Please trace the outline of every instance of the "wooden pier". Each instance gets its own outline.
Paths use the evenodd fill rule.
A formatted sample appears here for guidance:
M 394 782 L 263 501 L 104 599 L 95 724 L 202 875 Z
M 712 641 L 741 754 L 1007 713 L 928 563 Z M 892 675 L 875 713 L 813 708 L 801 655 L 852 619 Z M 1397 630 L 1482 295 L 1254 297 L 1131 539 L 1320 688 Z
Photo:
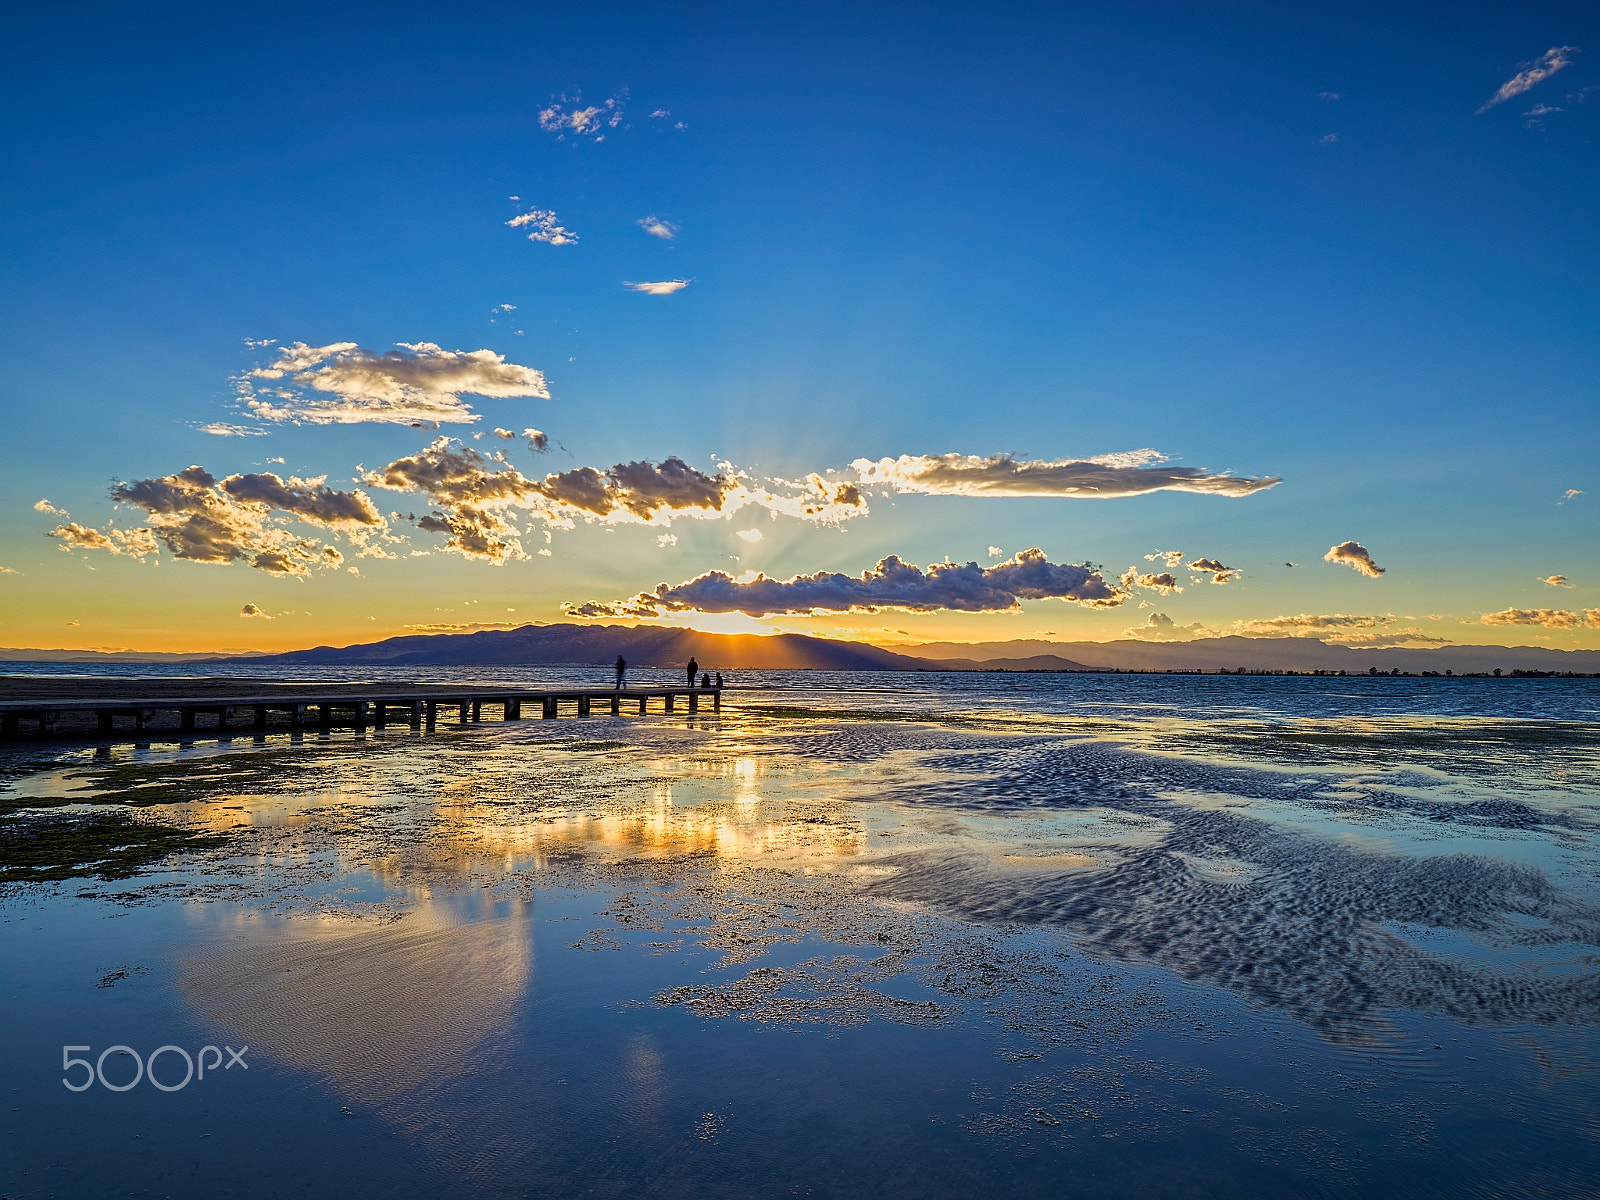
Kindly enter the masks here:
M 443 693 L 434 685 L 426 693 L 399 691 L 352 692 L 346 688 L 336 695 L 284 694 L 225 697 L 178 697 L 65 699 L 0 701 L 0 740 L 58 736 L 124 740 L 176 733 L 179 737 L 224 736 L 271 729 L 275 731 L 383 727 L 391 724 L 432 731 L 441 723 L 468 726 L 492 719 L 511 722 L 534 716 L 547 720 L 569 715 L 584 718 L 599 714 L 696 713 L 704 709 L 721 711 L 721 689 L 677 687 L 579 690 L 454 689 Z

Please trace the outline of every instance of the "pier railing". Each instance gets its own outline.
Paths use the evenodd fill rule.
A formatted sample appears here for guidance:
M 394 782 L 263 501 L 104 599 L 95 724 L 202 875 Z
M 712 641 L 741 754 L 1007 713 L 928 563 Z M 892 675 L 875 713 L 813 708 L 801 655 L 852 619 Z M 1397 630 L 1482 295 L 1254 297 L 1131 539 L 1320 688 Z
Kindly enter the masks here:
M 441 723 L 468 726 L 496 716 L 505 722 L 528 718 L 555 719 L 564 713 L 582 718 L 609 711 L 609 715 L 646 714 L 654 707 L 665 715 L 675 713 L 681 700 L 686 712 L 721 711 L 721 688 L 660 687 L 652 688 L 536 691 L 495 689 L 468 689 L 443 693 L 389 692 L 222 697 L 22 700 L 0 702 L 0 738 L 10 740 L 28 736 L 118 737 L 172 731 L 189 734 L 275 729 L 381 728 L 392 723 L 430 731 Z

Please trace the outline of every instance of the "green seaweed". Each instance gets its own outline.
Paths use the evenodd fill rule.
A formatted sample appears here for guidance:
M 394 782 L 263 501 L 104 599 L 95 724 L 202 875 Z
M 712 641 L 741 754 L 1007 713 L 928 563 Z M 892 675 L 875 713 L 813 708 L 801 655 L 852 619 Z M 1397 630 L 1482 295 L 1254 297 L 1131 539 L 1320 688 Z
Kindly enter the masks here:
M 61 881 L 75 876 L 92 876 L 105 880 L 131 878 L 177 852 L 226 846 L 228 837 L 179 827 L 138 821 L 123 813 L 96 812 L 85 814 L 39 815 L 0 823 L 0 883 Z

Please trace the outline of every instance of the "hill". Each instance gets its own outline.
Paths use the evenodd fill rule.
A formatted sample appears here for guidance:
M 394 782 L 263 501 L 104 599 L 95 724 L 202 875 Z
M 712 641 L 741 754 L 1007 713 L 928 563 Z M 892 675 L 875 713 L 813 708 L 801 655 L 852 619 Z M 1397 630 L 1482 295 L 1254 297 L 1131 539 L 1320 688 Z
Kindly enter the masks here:
M 1456 674 L 1514 669 L 1600 673 L 1600 650 L 1564 651 L 1545 647 L 1445 646 L 1425 649 L 1348 647 L 1311 638 L 1255 638 L 1232 636 L 1179 642 L 1124 640 L 1108 642 L 1051 642 L 1032 640 L 983 643 L 934 643 L 896 647 L 897 652 L 943 665 L 954 659 L 982 665 L 1028 661 L 1038 656 L 1058 656 L 1094 670 L 1341 670 L 1363 674 L 1373 667 L 1386 672 L 1452 671 Z
M 252 658 L 253 664 L 268 665 L 609 665 L 619 653 L 633 666 L 680 667 L 693 657 L 707 670 L 764 669 L 874 670 L 928 670 L 932 664 L 863 643 L 843 642 L 791 634 L 763 635 L 723 635 L 666 627 L 560 624 L 454 634 L 411 635 L 345 647 L 330 646 Z

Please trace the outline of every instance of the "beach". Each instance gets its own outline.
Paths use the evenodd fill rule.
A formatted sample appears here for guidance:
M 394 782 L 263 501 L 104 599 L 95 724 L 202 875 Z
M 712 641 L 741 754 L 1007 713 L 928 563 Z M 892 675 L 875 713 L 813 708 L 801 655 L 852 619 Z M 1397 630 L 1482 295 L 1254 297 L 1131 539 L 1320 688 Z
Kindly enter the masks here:
M 1434 1195 L 1583 1194 L 1600 1160 L 1597 822 L 1600 800 L 1600 683 L 1590 680 L 1448 680 L 1087 676 L 971 677 L 805 672 L 741 677 L 721 712 L 373 730 L 275 731 L 249 738 L 6 747 L 3 760 L 8 838 L 27 823 L 115 818 L 180 831 L 191 840 L 102 872 L 83 861 L 58 880 L 8 874 L 0 914 L 7 963 L 5 1073 L 15 1089 L 0 1185 L 10 1197 L 145 1191 L 171 1195 L 773 1195 Z M 185 1061 L 213 1045 L 245 1058 L 172 1090 Z M 572 673 L 521 671 L 432 680 L 571 684 Z M 99 1067 L 83 1092 L 63 1087 L 63 1046 Z

